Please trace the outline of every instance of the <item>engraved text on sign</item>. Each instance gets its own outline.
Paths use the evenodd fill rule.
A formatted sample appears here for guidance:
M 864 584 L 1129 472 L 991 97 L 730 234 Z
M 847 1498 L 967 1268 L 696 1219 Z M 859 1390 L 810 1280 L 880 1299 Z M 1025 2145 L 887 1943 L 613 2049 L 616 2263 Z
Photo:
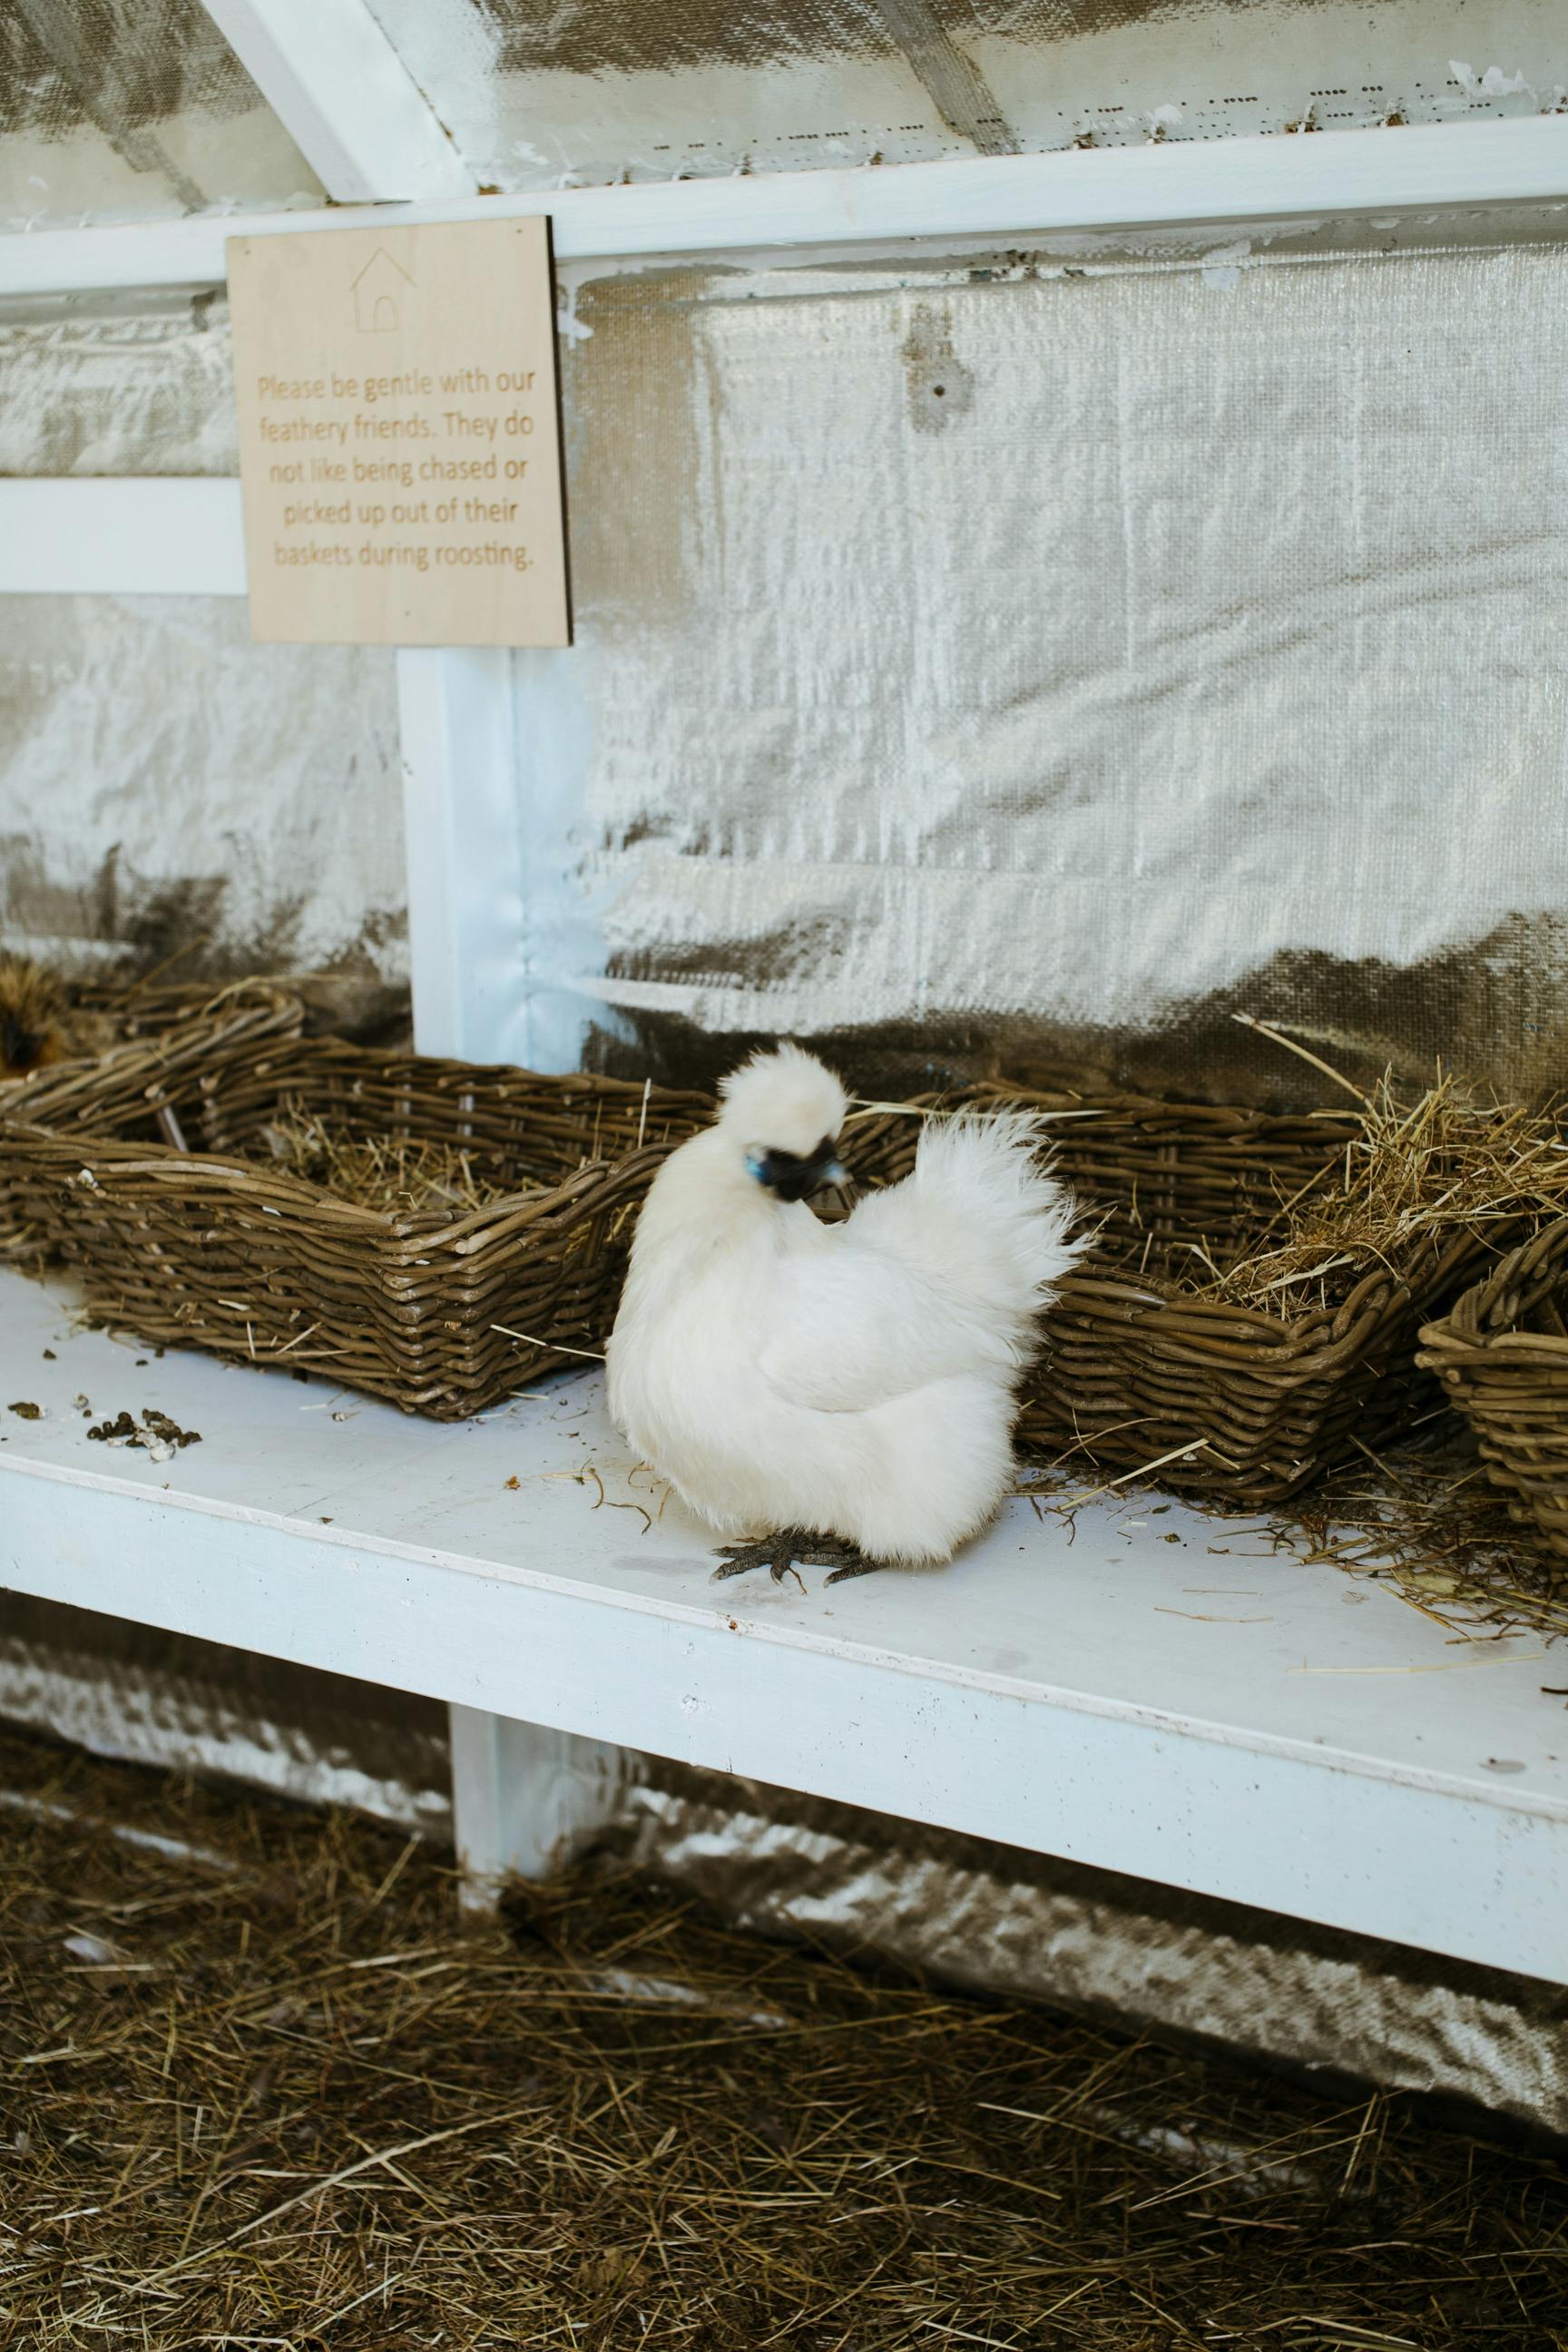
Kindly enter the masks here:
M 536 218 L 261 236 L 229 241 L 228 255 L 252 632 L 261 641 L 562 646 L 571 638 L 555 371 L 555 338 L 548 221 Z

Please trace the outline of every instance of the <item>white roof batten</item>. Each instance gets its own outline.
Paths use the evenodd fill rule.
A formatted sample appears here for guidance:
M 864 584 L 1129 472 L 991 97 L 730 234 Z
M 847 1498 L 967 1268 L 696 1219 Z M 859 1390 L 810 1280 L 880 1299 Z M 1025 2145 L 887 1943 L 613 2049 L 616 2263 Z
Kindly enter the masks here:
M 225 278 L 226 238 L 384 223 L 550 215 L 558 261 L 829 247 L 1051 232 L 1372 215 L 1568 199 L 1568 114 L 1461 124 L 1202 141 L 856 169 L 649 183 L 504 195 L 423 197 L 398 207 L 282 212 L 80 230 L 55 229 L 0 236 L 0 294 L 41 294 L 126 285 L 205 285 Z
M 363 0 L 204 0 L 204 5 L 334 201 L 349 204 L 465 197 L 477 194 L 477 180 Z

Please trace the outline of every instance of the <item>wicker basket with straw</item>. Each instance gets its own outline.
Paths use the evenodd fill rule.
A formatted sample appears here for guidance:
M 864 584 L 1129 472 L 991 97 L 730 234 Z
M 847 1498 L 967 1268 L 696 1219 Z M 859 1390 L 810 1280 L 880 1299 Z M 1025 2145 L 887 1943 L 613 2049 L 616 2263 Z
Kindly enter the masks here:
M 1212 1295 L 1229 1269 L 1255 1251 L 1284 1211 L 1330 1179 L 1358 1131 L 1342 1115 L 1274 1116 L 1244 1108 L 1115 1096 L 1096 1099 L 1025 1096 L 1016 1100 L 1051 1114 L 1056 1166 L 1097 1229 L 1093 1251 L 1065 1281 L 1046 1323 L 1046 1348 L 1024 1390 L 1019 1444 L 1113 1478 L 1144 1473 L 1178 1490 L 1208 1492 L 1248 1507 L 1294 1492 L 1339 1453 L 1370 1412 L 1381 1428 L 1401 1410 L 1410 1386 L 1405 1375 L 1415 1328 L 1408 1284 L 1386 1267 L 1371 1268 L 1339 1298 L 1280 1312 L 1272 1298 L 1251 1305 Z
M 1021 1445 L 1120 1483 L 1141 1475 L 1248 1508 L 1286 1499 L 1360 1444 L 1376 1446 L 1433 1402 L 1434 1389 L 1414 1362 L 1418 1328 L 1534 1222 L 1568 1205 L 1568 1157 L 1555 1150 L 1552 1123 L 1516 1108 L 1480 1108 L 1444 1080 L 1409 1106 L 1384 1088 L 1357 1097 L 1358 1108 L 1289 1115 L 1112 1093 L 1046 1093 L 991 1084 L 950 1099 L 946 1109 L 1017 1107 L 1048 1115 L 1054 1163 L 1096 1231 L 1093 1249 L 1062 1285 L 1044 1326 L 1044 1349 L 1023 1387 Z M 916 1107 L 876 1106 L 849 1154 L 863 1181 L 892 1181 L 912 1162 Z
M 1568 1205 L 1568 1164 L 1551 1116 L 1517 1106 L 1478 1103 L 1445 1076 L 1411 1103 L 1385 1084 L 1361 1097 L 1359 1110 L 1287 1118 L 1201 1106 L 1107 1101 L 1058 1118 L 1058 1164 L 1087 1205 L 1106 1212 L 1093 1255 L 1065 1283 L 1046 1325 L 1046 1352 L 1025 1393 L 1023 1441 L 1058 1455 L 1074 1451 L 1121 1478 L 1142 1473 L 1248 1507 L 1285 1499 L 1358 1446 L 1375 1448 L 1432 1408 L 1436 1392 L 1415 1359 L 1419 1331 L 1498 1255 Z
M 0 949 L 0 1087 L 62 1062 L 94 1057 L 128 1039 L 150 1035 L 192 1017 L 214 993 L 213 987 L 157 982 L 68 979 L 38 960 Z
M 151 1342 L 199 1346 L 241 1360 L 318 1372 L 438 1419 L 459 1418 L 492 1403 L 548 1370 L 599 1349 L 613 1315 L 635 1212 L 664 1156 L 711 1116 L 707 1097 L 592 1076 L 557 1077 L 301 1037 L 300 1006 L 268 992 L 237 991 L 173 1032 L 26 1081 L 0 1098 L 0 1184 L 13 1223 L 82 1270 L 89 1312 Z
M 1440 1379 L 1450 1401 L 1473 1428 L 1491 1481 L 1508 1494 L 1510 1517 L 1537 1528 L 1559 1560 L 1568 1559 L 1568 1217 L 1549 1223 L 1503 1258 L 1492 1273 L 1466 1291 L 1448 1314 L 1422 1329 L 1419 1362 Z

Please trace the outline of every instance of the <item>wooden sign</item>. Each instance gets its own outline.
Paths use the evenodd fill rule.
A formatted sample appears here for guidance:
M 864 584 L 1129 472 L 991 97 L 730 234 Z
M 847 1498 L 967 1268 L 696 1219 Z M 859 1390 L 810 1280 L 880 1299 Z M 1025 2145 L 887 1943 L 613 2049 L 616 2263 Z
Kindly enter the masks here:
M 559 646 L 571 643 L 549 221 L 526 219 L 246 236 L 227 243 L 251 624 L 258 641 Z

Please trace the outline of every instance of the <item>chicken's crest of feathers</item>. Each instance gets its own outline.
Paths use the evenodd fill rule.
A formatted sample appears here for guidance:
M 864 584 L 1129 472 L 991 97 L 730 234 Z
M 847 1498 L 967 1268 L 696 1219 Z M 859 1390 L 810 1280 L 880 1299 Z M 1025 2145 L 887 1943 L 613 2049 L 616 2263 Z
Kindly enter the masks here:
M 739 1142 L 806 1157 L 826 1139 L 837 1138 L 847 1110 L 847 1097 L 840 1080 L 816 1058 L 790 1042 L 760 1052 L 721 1081 L 720 1127 L 734 1133 Z

